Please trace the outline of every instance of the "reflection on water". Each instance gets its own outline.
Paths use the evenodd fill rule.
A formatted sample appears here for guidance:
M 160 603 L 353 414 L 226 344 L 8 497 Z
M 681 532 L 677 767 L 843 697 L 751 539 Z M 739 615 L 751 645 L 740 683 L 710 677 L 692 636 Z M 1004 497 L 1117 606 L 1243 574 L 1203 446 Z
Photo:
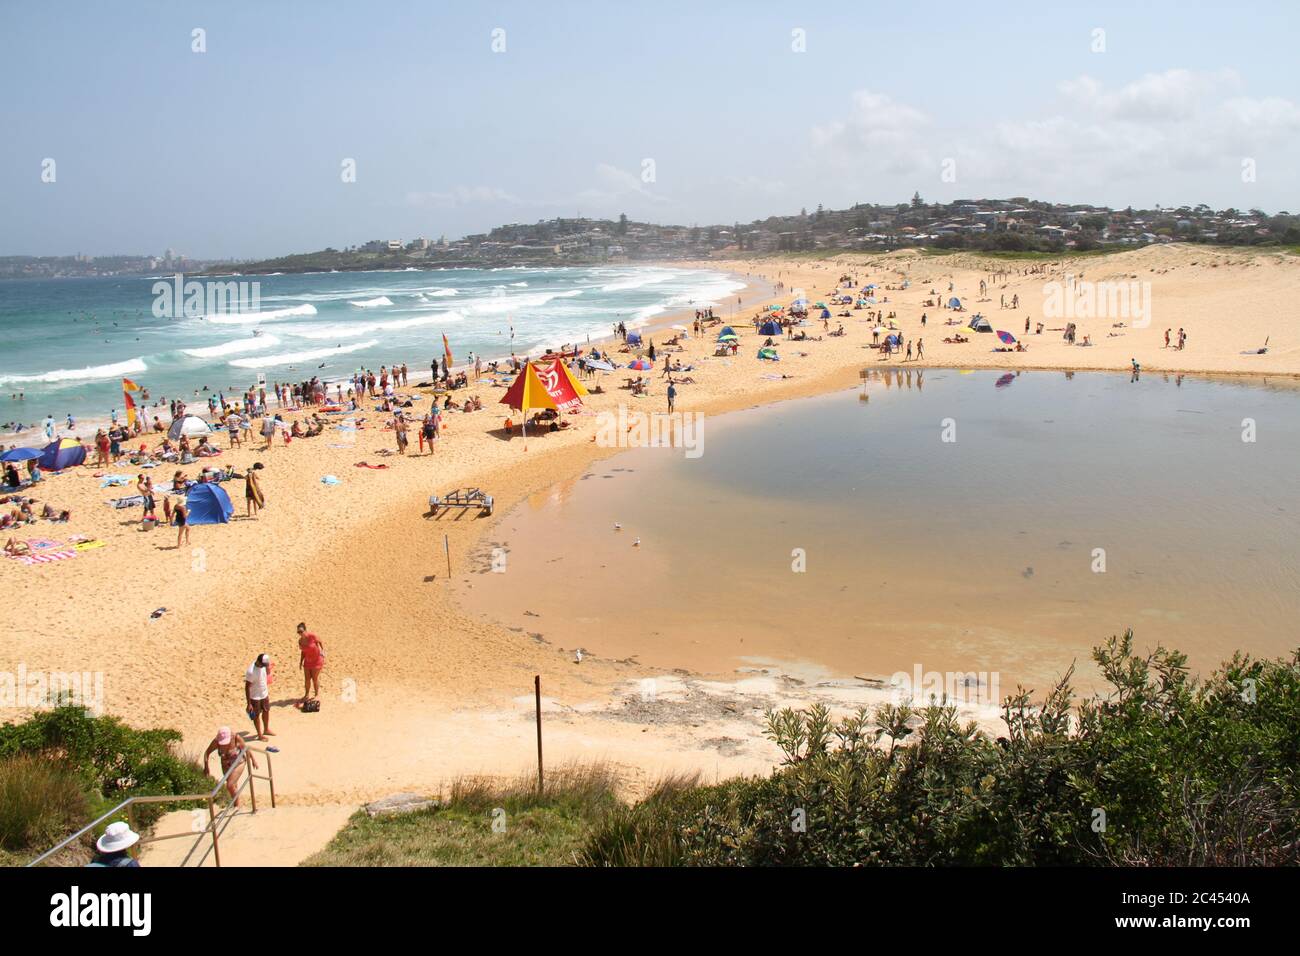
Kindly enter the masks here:
M 721 671 L 756 662 L 816 663 L 842 675 L 924 670 L 997 672 L 1004 692 L 1019 682 L 1039 688 L 1076 660 L 1085 686 L 1092 682 L 1089 649 L 1108 635 L 1133 627 L 1140 646 L 1173 645 L 1189 653 L 1194 667 L 1210 668 L 1238 648 L 1265 655 L 1287 654 L 1297 645 L 1300 399 L 1295 391 L 1153 375 L 972 372 L 916 369 L 869 372 L 860 390 L 709 419 L 706 454 L 692 461 L 669 449 L 637 449 L 600 463 L 569 486 L 523 505 L 491 536 L 510 550 L 506 574 L 476 574 L 460 594 L 470 607 L 564 647 L 657 665 Z

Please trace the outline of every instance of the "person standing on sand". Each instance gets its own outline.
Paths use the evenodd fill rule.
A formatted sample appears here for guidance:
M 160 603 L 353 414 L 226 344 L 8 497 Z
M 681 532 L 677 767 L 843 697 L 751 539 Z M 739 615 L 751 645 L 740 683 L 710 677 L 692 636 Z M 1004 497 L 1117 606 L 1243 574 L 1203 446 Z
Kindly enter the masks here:
M 422 446 L 427 444 L 429 456 L 434 453 L 434 442 L 436 437 L 436 430 L 433 413 L 431 412 L 424 417 L 421 427 L 421 442 Z
M 269 729 L 269 685 L 272 681 L 270 656 L 264 653 L 258 656 L 246 671 L 244 681 L 247 714 L 253 723 L 258 741 L 274 735 Z
M 405 455 L 409 439 L 407 434 L 408 428 L 407 424 L 401 412 L 396 412 L 393 422 L 393 426 L 397 442 L 399 454 Z
M 246 516 L 250 517 L 264 507 L 265 501 L 260 485 L 255 468 L 250 466 L 247 471 L 245 477 Z
M 923 360 L 923 340 L 919 338 L 916 342 L 916 356 L 918 361 Z
M 303 704 L 310 697 L 319 698 L 319 676 L 325 662 L 325 649 L 315 634 L 307 631 L 305 622 L 297 625 L 298 643 L 300 650 L 300 668 L 304 673 L 304 687 Z
M 675 385 L 670 377 L 666 393 L 667 397 L 668 412 L 673 413 L 675 406 L 675 400 L 677 392 Z
M 178 528 L 177 549 L 181 547 L 182 542 L 189 544 L 190 538 L 187 509 L 184 504 L 178 502 L 172 510 L 172 517 L 174 522 Z
M 205 774 L 211 775 L 209 768 L 210 756 L 214 751 L 218 754 L 227 792 L 233 800 L 235 808 L 240 806 L 240 799 L 237 794 L 239 780 L 243 772 L 241 760 L 246 758 L 254 769 L 258 767 L 254 755 L 246 747 L 242 738 L 232 733 L 231 728 L 223 726 L 219 728 L 215 736 L 206 749 L 203 758 Z
M 1171 329 L 1167 328 L 1164 334 L 1164 348 L 1168 349 L 1170 345 Z

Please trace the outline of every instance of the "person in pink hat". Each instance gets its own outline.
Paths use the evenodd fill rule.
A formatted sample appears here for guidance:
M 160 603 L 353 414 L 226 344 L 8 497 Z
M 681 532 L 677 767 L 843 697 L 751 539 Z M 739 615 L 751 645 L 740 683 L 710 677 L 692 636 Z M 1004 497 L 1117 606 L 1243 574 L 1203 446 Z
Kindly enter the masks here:
M 210 757 L 214 751 L 219 755 L 222 773 L 226 780 L 226 788 L 236 807 L 240 806 L 240 799 L 237 794 L 240 779 L 243 773 L 242 758 L 246 758 L 256 769 L 258 765 L 252 752 L 247 750 L 243 738 L 233 734 L 230 728 L 224 726 L 219 728 L 214 738 L 204 753 L 204 772 L 210 775 Z

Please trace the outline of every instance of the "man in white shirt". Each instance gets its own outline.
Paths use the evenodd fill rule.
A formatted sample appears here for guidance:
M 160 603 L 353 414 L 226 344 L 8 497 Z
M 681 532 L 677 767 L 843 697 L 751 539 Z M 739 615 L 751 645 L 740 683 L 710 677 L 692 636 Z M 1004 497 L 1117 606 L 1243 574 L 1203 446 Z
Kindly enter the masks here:
M 248 716 L 252 721 L 259 741 L 264 741 L 267 736 L 275 736 L 269 729 L 269 714 L 270 710 L 269 687 L 271 680 L 271 660 L 268 654 L 260 654 L 248 668 L 245 675 L 245 690 Z

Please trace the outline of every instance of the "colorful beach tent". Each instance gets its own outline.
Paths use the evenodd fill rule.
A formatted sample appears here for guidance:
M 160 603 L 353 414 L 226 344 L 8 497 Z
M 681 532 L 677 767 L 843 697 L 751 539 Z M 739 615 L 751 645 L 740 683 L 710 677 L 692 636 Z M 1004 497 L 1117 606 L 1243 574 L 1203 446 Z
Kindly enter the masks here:
M 573 375 L 564 361 L 558 358 L 550 361 L 537 361 L 536 366 L 538 377 L 543 386 L 557 403 L 558 410 L 562 412 L 582 404 L 581 399 L 587 395 L 588 391 Z
M 197 437 L 211 434 L 212 430 L 208 424 L 202 419 L 192 415 L 186 415 L 181 418 L 174 420 L 168 430 L 168 437 L 172 440 L 179 440 L 182 436 Z
M 41 458 L 45 454 L 43 450 L 29 447 L 23 447 L 21 448 L 15 448 L 0 454 L 0 462 L 21 462 Z
M 992 333 L 994 331 L 991 325 L 987 319 L 981 315 L 977 315 L 973 316 L 968 326 L 969 329 L 978 332 Z
M 69 437 L 52 442 L 44 448 L 38 463 L 40 468 L 47 471 L 56 471 L 66 468 L 81 465 L 86 459 L 86 448 L 78 441 Z
M 764 336 L 779 336 L 783 334 L 779 324 L 773 321 L 769 321 L 762 324 L 759 330 L 758 334 Z
M 187 523 L 194 525 L 228 523 L 233 513 L 233 506 L 225 490 L 215 483 L 205 482 L 192 486 L 186 496 Z
M 775 348 L 769 347 L 763 347 L 758 350 L 757 357 L 761 360 L 766 360 L 779 361 L 779 356 Z

